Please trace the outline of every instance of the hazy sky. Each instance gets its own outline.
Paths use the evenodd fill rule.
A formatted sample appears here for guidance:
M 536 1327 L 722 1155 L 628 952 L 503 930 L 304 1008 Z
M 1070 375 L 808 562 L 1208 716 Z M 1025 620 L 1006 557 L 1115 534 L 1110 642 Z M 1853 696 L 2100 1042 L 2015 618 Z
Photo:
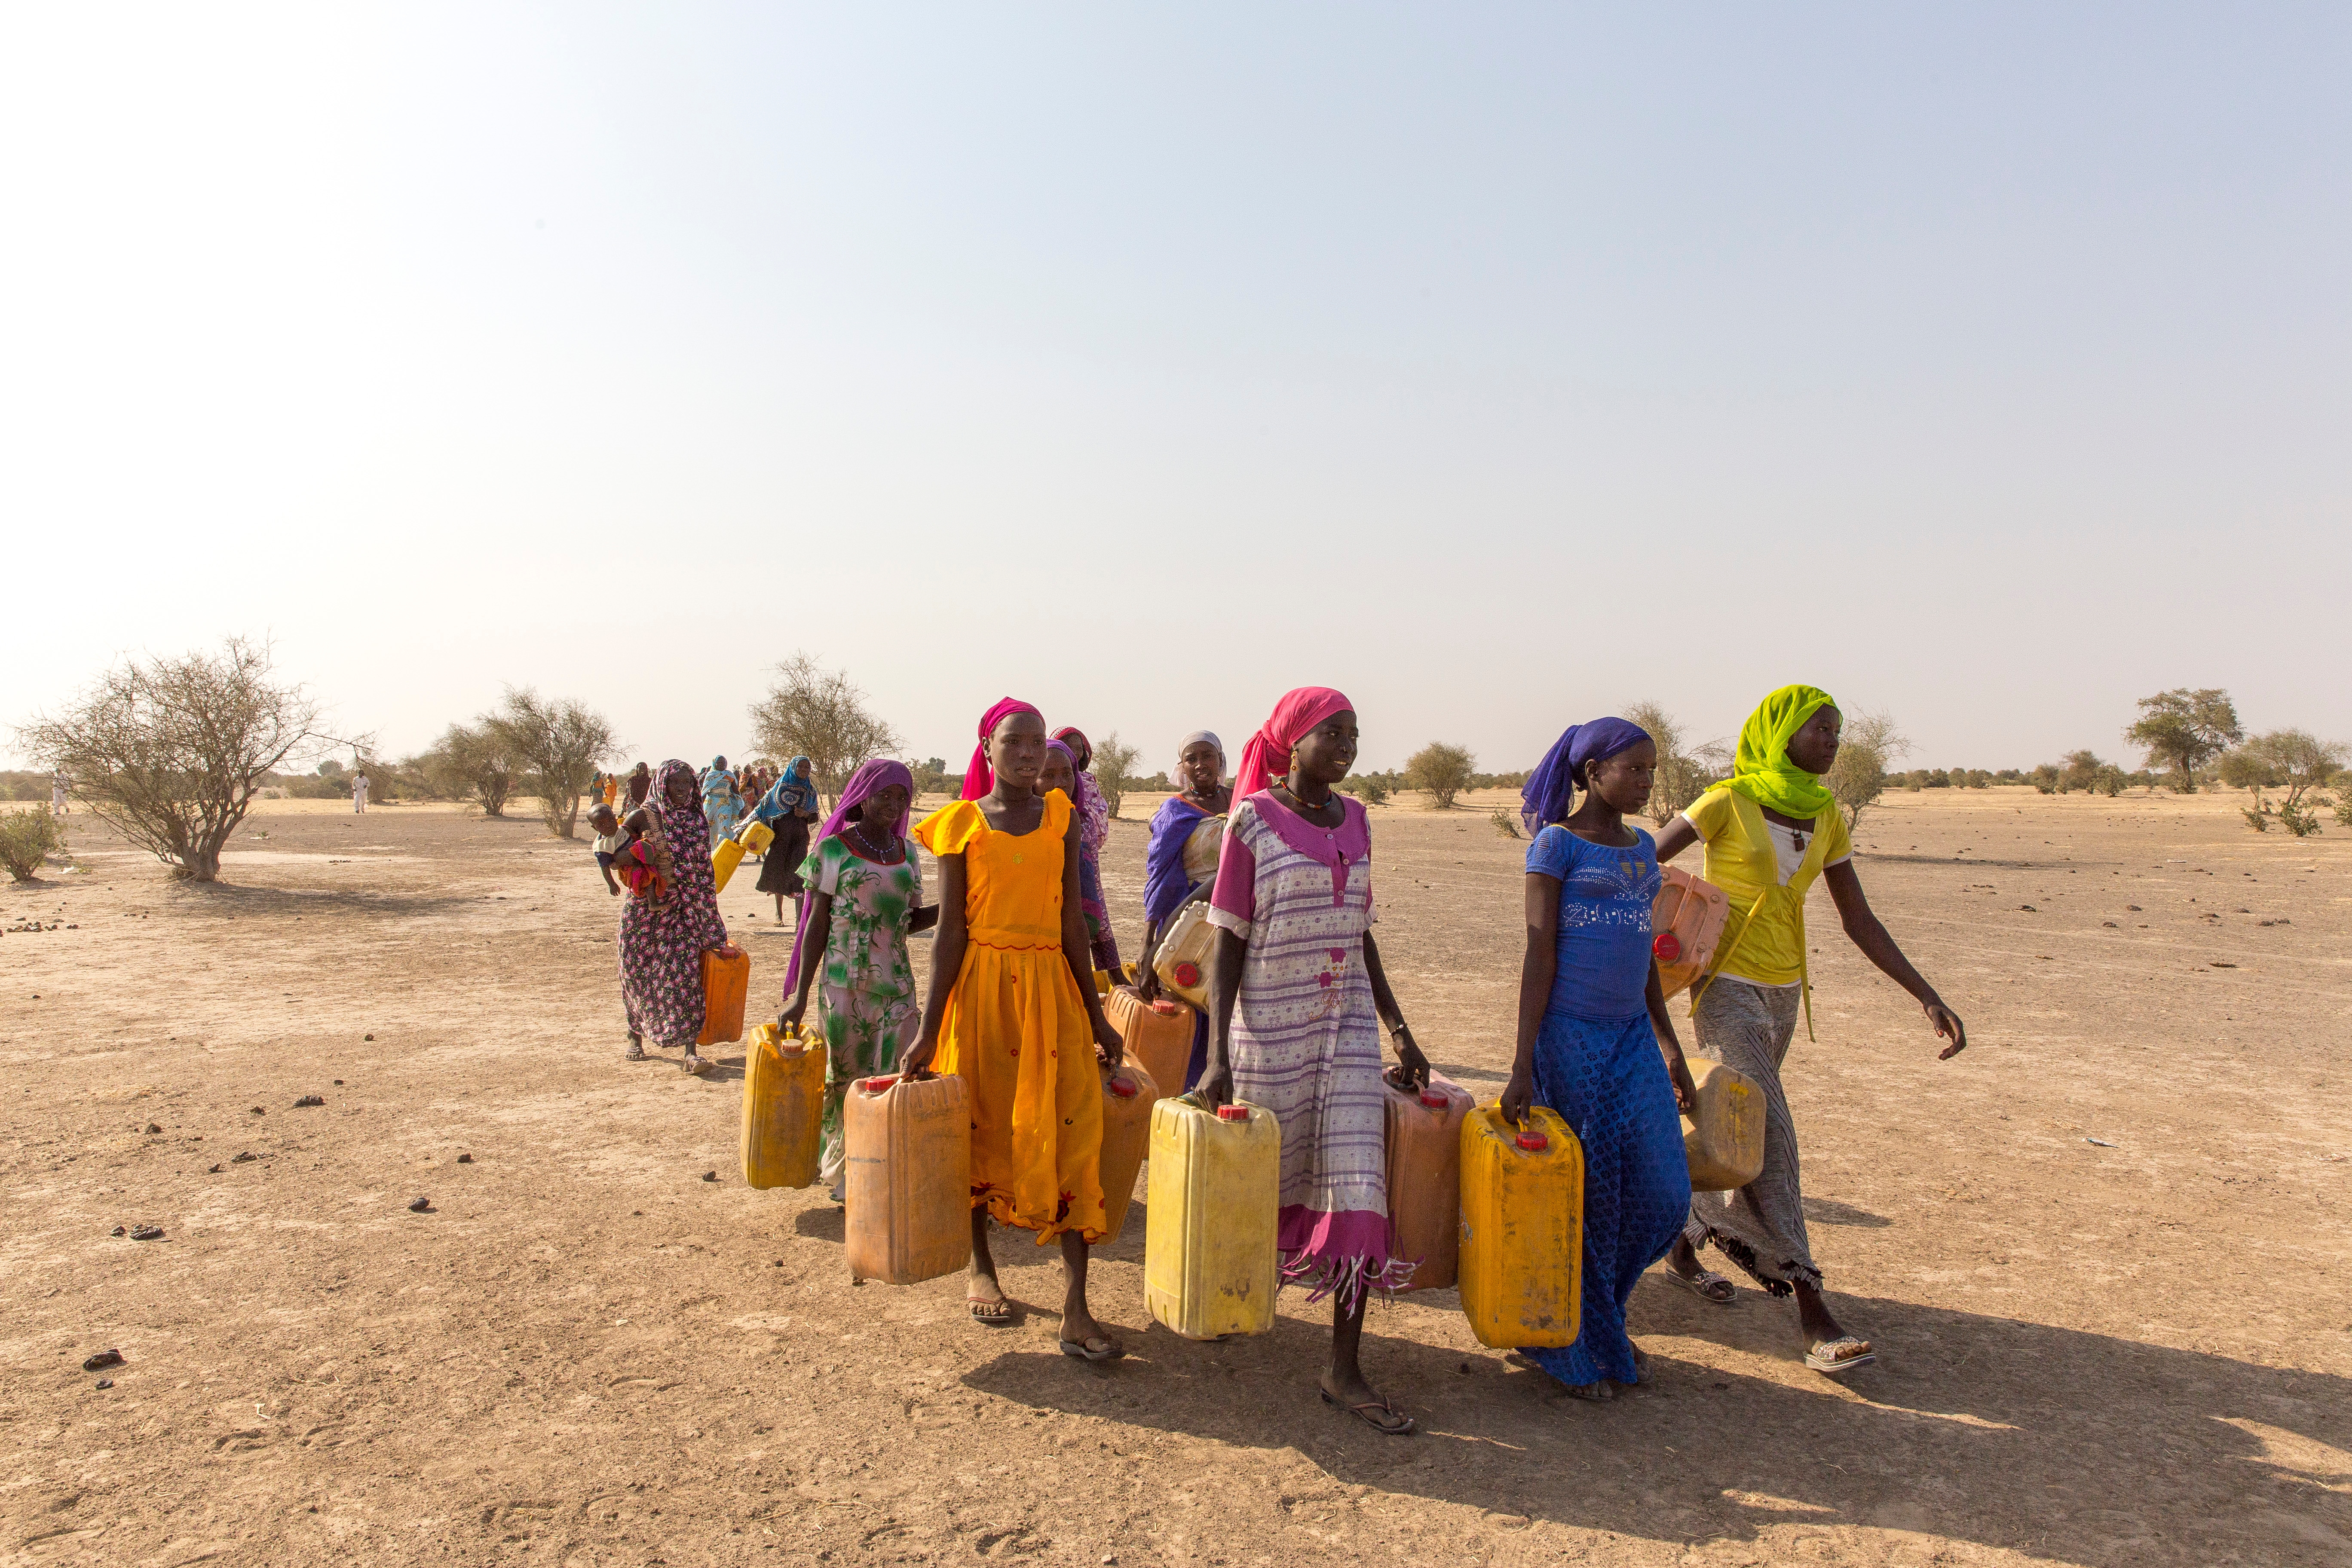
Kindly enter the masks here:
M 1499 768 L 1530 764 L 1563 724 L 1652 696 L 1705 737 L 1728 734 L 1767 688 L 1800 679 L 1901 719 L 1924 765 L 2026 765 L 2083 744 L 2116 756 L 2134 697 L 2175 684 L 2229 687 L 2248 722 L 2352 735 L 2344 610 L 2352 532 L 2352 7 L 2309 6 L 7 6 L 0 19 L 0 513 L 11 559 L 0 725 L 58 700 L 114 657 L 265 633 L 343 725 L 405 752 L 521 683 L 601 707 L 640 756 L 740 754 L 767 665 L 802 648 L 853 673 L 916 753 L 961 760 L 980 710 L 1008 692 L 1160 762 L 1194 726 L 1239 742 L 1291 685 L 1338 685 L 1357 700 L 1371 767 L 1443 737 Z

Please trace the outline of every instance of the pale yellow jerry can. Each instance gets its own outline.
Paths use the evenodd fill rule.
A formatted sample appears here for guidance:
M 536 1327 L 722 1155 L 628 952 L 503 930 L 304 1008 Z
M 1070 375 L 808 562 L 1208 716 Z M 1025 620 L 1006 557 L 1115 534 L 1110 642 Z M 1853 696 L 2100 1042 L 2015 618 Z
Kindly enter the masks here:
M 909 1285 L 966 1268 L 971 1257 L 971 1126 L 965 1081 L 948 1073 L 913 1080 L 893 1076 L 856 1079 L 849 1086 L 844 1107 L 845 1250 L 853 1279 Z
M 764 854 L 774 837 L 772 827 L 756 818 L 748 819 L 734 837 L 751 854 Z
M 1273 1325 L 1278 1280 L 1276 1235 L 1280 1184 L 1280 1133 L 1274 1115 L 1261 1107 L 1233 1103 L 1211 1112 L 1195 1094 L 1160 1100 L 1151 1110 L 1146 1241 L 1146 1300 L 1152 1316 L 1180 1336 L 1198 1340 L 1265 1331 Z
M 821 1126 L 828 1056 L 819 1044 L 797 1034 L 785 1036 L 772 1019 L 755 1027 L 746 1049 L 740 1145 L 740 1164 L 746 1184 L 755 1189 L 807 1187 L 816 1180 L 820 1164 Z
M 1727 1191 L 1745 1186 L 1760 1173 L 1764 1158 L 1765 1100 L 1760 1090 L 1748 1077 L 1718 1062 L 1685 1057 L 1697 1094 L 1697 1116 L 1682 1118 L 1690 1181 L 1694 1191 Z
M 1531 1105 L 1520 1128 L 1504 1121 L 1496 1102 L 1475 1110 L 1462 1123 L 1459 1294 L 1475 1338 L 1491 1348 L 1564 1347 L 1575 1342 L 1580 1326 L 1581 1233 L 1584 1163 L 1580 1142 L 1555 1111 Z

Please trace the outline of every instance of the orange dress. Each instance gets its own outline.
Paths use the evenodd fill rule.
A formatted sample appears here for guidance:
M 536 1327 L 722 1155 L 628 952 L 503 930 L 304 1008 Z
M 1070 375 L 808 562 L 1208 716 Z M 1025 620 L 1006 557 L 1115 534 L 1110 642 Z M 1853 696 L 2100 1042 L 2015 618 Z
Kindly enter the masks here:
M 1004 1224 L 1036 1232 L 1040 1245 L 1073 1228 L 1091 1243 L 1102 1238 L 1106 1215 L 1098 1170 L 1102 1129 L 1102 1097 L 1089 1015 L 1061 948 L 1065 839 L 1073 808 L 1062 791 L 1047 793 L 1040 827 L 1019 837 L 991 828 L 975 802 L 959 801 L 931 815 L 914 828 L 913 837 L 935 856 L 964 855 L 968 941 L 960 974 L 943 1009 L 935 1069 L 964 1078 L 972 1117 L 971 1200 Z

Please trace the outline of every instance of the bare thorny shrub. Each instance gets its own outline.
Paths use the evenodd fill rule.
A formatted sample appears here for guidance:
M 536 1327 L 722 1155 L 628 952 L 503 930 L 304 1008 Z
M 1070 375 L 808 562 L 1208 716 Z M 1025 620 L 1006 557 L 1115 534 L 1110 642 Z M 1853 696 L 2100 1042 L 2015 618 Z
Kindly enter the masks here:
M 1888 784 L 1888 766 L 1910 749 L 1911 742 L 1902 734 L 1893 716 L 1883 710 L 1853 710 L 1844 712 L 1837 755 L 1822 782 L 1846 814 L 1849 831 L 1857 824 L 1861 811 L 1879 799 Z
M 828 668 L 803 652 L 775 667 L 775 676 L 765 697 L 749 709 L 756 749 L 781 758 L 807 755 L 819 793 L 829 799 L 836 798 L 852 773 L 866 761 L 893 754 L 900 743 L 897 731 L 866 707 L 865 693 L 845 673 Z
M 478 720 L 478 726 L 505 748 L 520 766 L 524 784 L 538 796 L 543 818 L 551 834 L 566 838 L 573 837 L 582 796 L 600 764 L 617 749 L 616 736 L 610 722 L 575 700 L 541 699 L 533 689 L 509 688 L 499 707 Z
M 1652 793 L 1643 811 L 1654 824 L 1662 826 L 1694 803 L 1714 782 L 1729 773 L 1729 754 L 1721 741 L 1693 747 L 1689 746 L 1682 725 L 1654 700 L 1631 703 L 1622 716 L 1651 735 L 1658 755 Z
M 502 817 L 504 805 L 514 791 L 522 764 L 502 733 L 487 721 L 471 725 L 451 724 L 432 748 L 413 761 L 414 767 L 435 794 L 448 799 L 476 799 L 488 817 Z
M 233 637 L 218 653 L 124 660 L 58 715 L 39 717 L 17 731 L 18 746 L 74 779 L 76 791 L 95 816 L 173 868 L 174 876 L 204 883 L 217 879 L 221 852 L 270 773 L 291 753 L 318 741 L 319 708 L 299 687 L 272 681 L 268 645 Z
M 1091 771 L 1111 817 L 1119 816 L 1124 792 L 1135 784 L 1133 769 L 1139 753 L 1138 747 L 1126 743 L 1115 730 L 1094 746 Z

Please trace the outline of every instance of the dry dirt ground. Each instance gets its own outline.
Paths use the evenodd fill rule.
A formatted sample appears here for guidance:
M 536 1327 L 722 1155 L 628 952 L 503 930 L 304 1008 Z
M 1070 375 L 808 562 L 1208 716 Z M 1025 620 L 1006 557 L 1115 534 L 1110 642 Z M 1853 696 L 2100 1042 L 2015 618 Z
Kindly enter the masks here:
M 1586 1406 L 1472 1341 L 1451 1294 L 1374 1308 L 1366 1363 L 1425 1430 L 1396 1441 L 1344 1420 L 1315 1398 L 1323 1316 L 1292 1300 L 1269 1336 L 1198 1345 L 1150 1324 L 1140 1296 L 1141 1204 L 1097 1266 L 1097 1305 L 1133 1347 L 1125 1363 L 1091 1368 L 1054 1352 L 1057 1269 L 1015 1237 L 999 1248 L 1025 1321 L 994 1331 L 966 1321 L 960 1283 L 851 1287 L 837 1211 L 819 1191 L 752 1193 L 736 1169 L 740 1049 L 709 1082 L 623 1059 L 612 941 L 615 914 L 583 845 L 448 809 L 272 802 L 239 836 L 224 886 L 185 887 L 80 816 L 72 840 L 84 871 L 0 892 L 0 1562 L 529 1563 L 1355 1562 L 2330 1563 L 2352 1562 L 2352 1277 L 2345 1241 L 2352 834 L 2256 837 L 2217 798 L 2052 799 L 2009 789 L 1899 795 L 1863 819 L 1861 875 L 1892 928 L 1971 1026 L 1971 1048 L 1942 1064 L 1914 1005 L 1862 963 L 1815 897 L 1817 1041 L 1798 1040 L 1790 1069 L 1816 1239 L 1838 1310 L 1883 1356 L 1843 1387 L 1803 1369 L 1790 1312 L 1750 1289 L 1719 1309 L 1650 1278 L 1632 1309 L 1656 1381 L 1610 1405 Z M 1502 1083 L 1520 949 L 1521 853 L 1475 809 L 1375 814 L 1382 944 L 1404 1006 L 1444 1069 L 1487 1097 Z M 745 882 L 721 906 L 772 994 L 789 939 Z M 1133 944 L 1144 828 L 1116 826 L 1109 880 Z

